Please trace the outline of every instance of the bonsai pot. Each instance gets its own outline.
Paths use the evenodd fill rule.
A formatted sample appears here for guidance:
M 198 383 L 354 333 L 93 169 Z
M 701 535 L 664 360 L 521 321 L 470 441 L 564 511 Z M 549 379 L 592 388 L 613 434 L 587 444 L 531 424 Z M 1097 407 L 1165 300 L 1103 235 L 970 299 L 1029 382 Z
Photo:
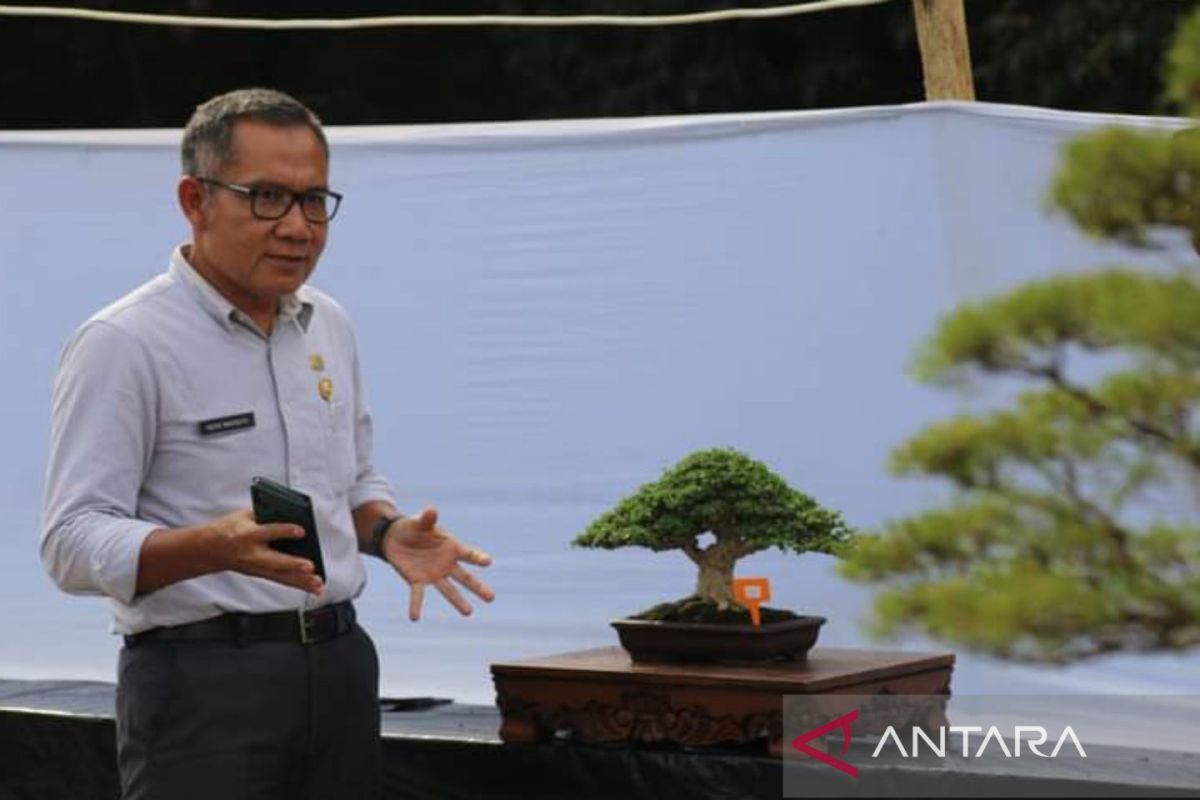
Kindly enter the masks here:
M 724 624 L 628 619 L 613 620 L 611 624 L 617 631 L 621 645 L 635 662 L 687 661 L 692 662 L 758 663 L 776 660 L 802 660 L 817 641 L 820 626 L 827 620 L 819 616 L 803 616 L 795 619 L 754 626 L 748 623 Z

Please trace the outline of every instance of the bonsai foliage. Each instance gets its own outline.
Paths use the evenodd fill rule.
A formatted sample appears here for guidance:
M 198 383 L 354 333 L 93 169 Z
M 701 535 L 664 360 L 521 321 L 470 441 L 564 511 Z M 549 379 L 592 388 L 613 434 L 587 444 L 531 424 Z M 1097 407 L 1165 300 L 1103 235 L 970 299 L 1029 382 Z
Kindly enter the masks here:
M 572 542 L 578 546 L 610 549 L 635 546 L 657 551 L 680 550 L 697 565 L 699 573 L 694 596 L 723 611 L 737 606 L 731 588 L 736 561 L 748 555 L 772 547 L 798 553 L 810 551 L 838 554 L 848 542 L 851 534 L 838 513 L 821 508 L 810 496 L 795 490 L 763 464 L 733 449 L 711 449 L 695 452 L 664 472 L 660 480 L 645 485 L 596 520 Z M 701 538 L 711 532 L 712 542 L 705 544 Z
M 1195 273 L 1151 272 L 1116 267 L 1029 283 L 1004 296 L 965 306 L 943 319 L 918 356 L 915 373 L 926 382 L 953 386 L 969 379 L 1017 379 L 1026 387 L 1007 408 L 936 422 L 893 451 L 892 466 L 898 474 L 940 477 L 956 489 L 949 505 L 892 523 L 879 537 L 863 537 L 842 570 L 848 577 L 884 586 L 876 601 L 874 627 L 883 634 L 909 628 L 1001 657 L 1060 662 L 1112 651 L 1182 650 L 1200 644 L 1200 527 L 1196 520 L 1200 467 L 1200 286 Z M 1080 138 L 1069 146 L 1048 200 L 1087 232 L 1141 246 L 1153 246 L 1156 236 L 1172 229 L 1200 236 L 1200 134 L 1141 133 L 1112 128 Z M 1190 21 L 1170 63 L 1191 66 L 1200 54 L 1200 22 Z M 1197 95 L 1171 82 L 1172 95 L 1192 103 Z

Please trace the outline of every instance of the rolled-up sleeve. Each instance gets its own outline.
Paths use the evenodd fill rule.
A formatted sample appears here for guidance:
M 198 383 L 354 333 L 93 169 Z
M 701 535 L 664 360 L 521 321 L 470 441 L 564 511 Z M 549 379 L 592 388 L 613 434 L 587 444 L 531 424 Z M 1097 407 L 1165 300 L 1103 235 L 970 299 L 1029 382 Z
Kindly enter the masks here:
M 159 398 L 152 364 L 142 342 L 109 322 L 95 319 L 84 325 L 72 338 L 65 349 L 53 387 L 50 448 L 43 505 L 41 555 L 44 566 L 59 587 L 73 594 L 104 594 L 129 605 L 136 592 L 138 563 L 143 540 L 160 525 L 137 518 L 139 491 L 153 451 Z

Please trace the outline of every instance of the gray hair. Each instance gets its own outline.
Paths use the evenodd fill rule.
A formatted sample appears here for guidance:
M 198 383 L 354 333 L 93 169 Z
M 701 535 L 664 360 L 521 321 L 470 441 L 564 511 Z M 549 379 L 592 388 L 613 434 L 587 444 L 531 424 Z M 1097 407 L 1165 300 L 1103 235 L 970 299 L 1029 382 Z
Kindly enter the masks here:
M 185 127 L 181 148 L 183 174 L 194 176 L 211 175 L 233 159 L 233 131 L 235 123 L 242 120 L 251 120 L 279 126 L 306 126 L 315 134 L 327 158 L 329 154 L 328 143 L 318 118 L 309 108 L 294 98 L 280 91 L 262 88 L 247 88 L 229 92 L 210 99 L 197 107 Z

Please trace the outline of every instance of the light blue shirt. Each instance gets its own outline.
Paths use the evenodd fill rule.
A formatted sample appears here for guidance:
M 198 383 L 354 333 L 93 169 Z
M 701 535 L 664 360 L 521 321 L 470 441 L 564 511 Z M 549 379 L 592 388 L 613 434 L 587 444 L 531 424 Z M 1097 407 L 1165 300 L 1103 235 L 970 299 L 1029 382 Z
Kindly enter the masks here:
M 371 500 L 394 502 L 391 486 L 372 464 L 372 422 L 363 390 L 353 331 L 343 309 L 324 293 L 306 286 L 281 301 L 279 314 L 268 337 L 196 272 L 177 247 L 166 271 L 93 316 L 77 330 L 65 347 L 53 389 L 50 450 L 43 507 L 42 560 L 50 575 L 65 592 L 109 596 L 116 632 L 130 634 L 158 626 L 188 623 L 230 611 L 267 612 L 337 602 L 358 596 L 367 580 L 350 511 Z M 326 590 L 320 599 L 271 581 L 226 571 L 180 582 L 135 598 L 139 553 L 145 537 L 155 529 L 196 526 L 250 505 L 249 487 L 253 476 L 266 476 L 311 495 L 326 569 Z M 254 426 L 220 432 L 199 423 L 253 413 Z

